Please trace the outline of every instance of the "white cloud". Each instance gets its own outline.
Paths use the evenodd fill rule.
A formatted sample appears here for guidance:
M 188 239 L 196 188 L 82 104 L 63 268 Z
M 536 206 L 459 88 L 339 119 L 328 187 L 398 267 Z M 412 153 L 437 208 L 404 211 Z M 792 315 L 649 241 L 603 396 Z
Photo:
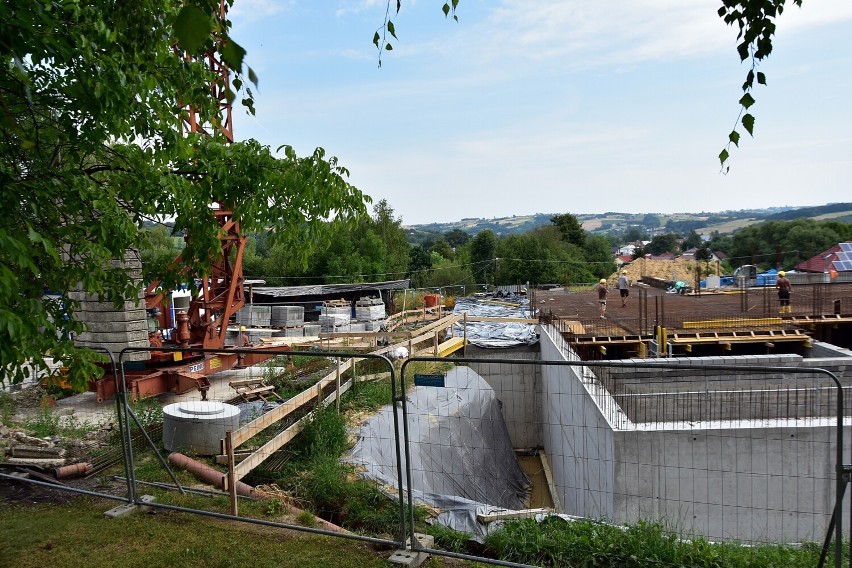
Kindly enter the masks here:
M 287 12 L 295 5 L 296 0 L 240 0 L 235 2 L 229 13 L 229 17 L 234 21 L 239 20 L 239 23 L 243 25 L 264 20 L 282 13 Z

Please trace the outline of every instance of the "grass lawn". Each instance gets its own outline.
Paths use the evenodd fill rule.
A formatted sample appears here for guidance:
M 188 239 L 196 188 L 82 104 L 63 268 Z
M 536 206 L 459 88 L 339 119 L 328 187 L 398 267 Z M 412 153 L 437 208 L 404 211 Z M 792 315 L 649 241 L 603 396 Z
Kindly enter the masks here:
M 134 567 L 263 568 L 305 568 L 338 567 L 367 568 L 392 566 L 387 560 L 392 550 L 379 550 L 359 542 L 243 523 L 225 521 L 188 514 L 161 510 L 114 519 L 105 517 L 103 513 L 119 503 L 80 497 L 61 504 L 11 504 L 0 502 L 0 566 L 20 568 Z M 435 568 L 472 565 L 442 558 L 431 558 L 424 566 Z

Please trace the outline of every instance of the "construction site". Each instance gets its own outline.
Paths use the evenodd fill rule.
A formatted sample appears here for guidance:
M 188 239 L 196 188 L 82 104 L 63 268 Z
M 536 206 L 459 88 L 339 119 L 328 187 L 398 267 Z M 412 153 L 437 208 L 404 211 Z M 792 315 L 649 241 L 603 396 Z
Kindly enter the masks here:
M 131 278 L 139 294 L 120 305 L 81 289 L 46 296 L 40 301 L 75 305 L 72 317 L 84 330 L 70 339 L 101 357 L 85 385 L 71 384 L 60 361 L 26 362 L 24 382 L 0 382 L 0 498 L 24 502 L 38 492 L 79 494 L 119 503 L 105 513 L 114 518 L 150 509 L 193 514 L 360 541 L 389 551 L 390 562 L 417 567 L 429 554 L 513 566 L 531 565 L 495 557 L 482 543 L 511 521 L 584 523 L 621 529 L 651 523 L 677 541 L 744 546 L 815 544 L 823 560 L 848 561 L 852 459 L 850 368 L 852 361 L 852 281 L 820 274 L 794 279 L 789 309 L 782 310 L 775 287 L 742 281 L 733 286 L 677 286 L 634 266 L 626 297 L 615 288 L 620 272 L 602 280 L 609 288 L 606 306 L 592 284 L 574 288 L 515 286 L 454 298 L 440 289 L 414 290 L 409 280 L 275 287 L 247 278 L 242 268 L 248 241 L 233 203 L 204 203 L 215 227 L 209 266 L 197 273 L 183 272 L 182 288 L 142 279 L 141 255 L 131 249 L 110 264 Z M 193 108 L 180 108 L 180 133 L 216 135 L 233 144 L 229 67 L 208 53 L 213 93 L 222 116 L 206 126 Z M 448 551 L 448 529 L 458 542 L 459 551 Z M 218 18 L 226 21 L 226 2 L 221 2 Z M 204 497 L 188 503 L 187 493 Z
M 594 289 L 555 289 L 451 299 L 437 293 L 411 294 L 413 308 L 388 315 L 384 299 L 398 293 L 399 283 L 373 283 L 371 297 L 359 286 L 310 291 L 352 297 L 321 301 L 318 321 L 305 321 L 303 308 L 292 304 L 249 304 L 224 278 L 203 286 L 200 296 L 171 299 L 178 311 L 130 306 L 119 312 L 91 298 L 82 298 L 92 333 L 80 340 L 91 341 L 106 320 L 110 339 L 130 339 L 108 347 L 119 369 L 91 383 L 90 392 L 55 402 L 64 417 L 105 422 L 115 419 L 115 401 L 132 431 L 135 403 L 154 398 L 163 405 L 162 423 L 146 426 L 149 450 L 172 452 L 159 458 L 166 470 L 184 468 L 231 495 L 232 515 L 239 516 L 238 499 L 256 494 L 244 481 L 274 478 L 287 461 L 288 447 L 322 406 L 340 408 L 347 392 L 369 383 L 388 381 L 395 387 L 383 410 L 363 417 L 349 458 L 365 478 L 385 486 L 402 502 L 427 503 L 444 525 L 482 539 L 502 519 L 548 514 L 621 523 L 663 522 L 685 536 L 753 543 L 828 542 L 838 513 L 848 520 L 850 501 L 838 472 L 844 470 L 852 447 L 841 431 L 850 425 L 846 386 L 852 334 L 852 283 L 797 284 L 791 313 L 779 314 L 775 289 L 754 287 L 681 295 L 637 281 L 625 301 L 613 294 L 602 318 Z M 55 470 L 58 485 L 103 474 L 123 459 L 70 454 L 60 459 L 53 449 L 21 451 L 34 443 L 11 443 L 3 468 L 42 481 Z M 279 378 L 293 369 L 293 354 L 307 358 L 313 373 L 300 392 L 283 393 Z M 228 288 L 237 292 L 226 296 L 218 315 L 209 295 Z M 143 318 L 148 331 L 134 335 L 134 322 Z M 415 366 L 425 362 L 439 366 L 424 375 Z M 357 370 L 371 360 L 385 370 Z M 339 528 L 325 518 L 319 520 L 333 532 Z M 254 298 L 264 298 L 263 288 L 253 287 Z M 200 324 L 206 312 L 214 326 Z M 268 299 L 286 293 L 270 289 Z M 126 477 L 134 482 L 133 463 Z

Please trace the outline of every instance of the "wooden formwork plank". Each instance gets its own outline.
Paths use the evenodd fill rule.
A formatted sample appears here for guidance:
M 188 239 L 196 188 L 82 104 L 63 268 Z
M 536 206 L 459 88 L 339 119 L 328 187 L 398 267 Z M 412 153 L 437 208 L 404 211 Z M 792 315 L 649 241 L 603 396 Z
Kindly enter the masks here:
M 259 432 L 284 418 L 305 404 L 315 399 L 321 392 L 324 387 L 336 379 L 338 372 L 342 373 L 350 368 L 353 363 L 353 359 L 348 359 L 339 366 L 339 370 L 336 366 L 333 371 L 313 386 L 284 402 L 269 412 L 246 424 L 232 433 L 233 446 L 236 448 Z
M 731 327 L 742 327 L 779 326 L 783 324 L 782 318 L 778 317 L 771 317 L 767 318 L 745 318 L 741 319 L 735 318 L 731 318 L 697 321 L 684 321 L 681 326 L 682 329 L 707 329 Z
M 243 460 L 239 464 L 234 467 L 235 479 L 240 480 L 272 455 L 278 450 L 292 440 L 297 434 L 303 430 L 311 414 L 306 414 Z M 352 379 L 341 385 L 339 393 L 342 395 L 352 386 Z M 336 393 L 333 393 L 324 399 L 322 404 L 326 406 L 336 397 Z

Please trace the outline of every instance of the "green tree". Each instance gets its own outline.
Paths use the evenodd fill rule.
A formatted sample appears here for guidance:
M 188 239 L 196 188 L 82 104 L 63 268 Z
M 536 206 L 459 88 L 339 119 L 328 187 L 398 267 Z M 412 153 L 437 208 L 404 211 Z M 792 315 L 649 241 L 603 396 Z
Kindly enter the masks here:
M 30 0 L 12 0 L 0 4 L 0 188 L 0 203 L 5 213 L 0 224 L 0 369 L 5 379 L 22 380 L 22 365 L 29 360 L 42 364 L 47 353 L 69 368 L 71 382 L 82 387 L 97 371 L 93 352 L 75 348 L 69 335 L 83 330 L 73 314 L 76 307 L 69 299 L 70 319 L 61 303 L 41 302 L 45 289 L 61 294 L 78 289 L 117 303 L 136 298 L 139 291 L 133 277 L 110 260 L 123 258 L 129 248 L 138 245 L 144 219 L 171 218 L 192 237 L 181 257 L 190 272 L 203 275 L 209 268 L 209 259 L 220 253 L 219 229 L 210 205 L 217 202 L 230 207 L 246 231 L 272 231 L 277 242 L 294 245 L 294 254 L 304 262 L 313 247 L 327 241 L 331 226 L 324 218 L 344 222 L 365 213 L 364 195 L 345 180 L 349 172 L 320 148 L 308 157 L 298 157 L 290 147 L 282 147 L 280 157 L 254 140 L 229 144 L 219 130 L 221 98 L 209 87 L 216 76 L 202 60 L 177 57 L 173 49 L 177 43 L 191 57 L 215 50 L 233 70 L 232 90 L 221 94 L 230 101 L 239 93 L 246 109 L 253 110 L 253 100 L 242 70 L 242 49 L 227 36 L 229 21 L 217 19 L 219 0 L 194 0 L 186 4 L 172 0 L 34 2 Z M 185 134 L 176 115 L 193 108 L 210 135 Z M 167 286 L 183 279 L 177 269 L 163 276 Z
M 562 235 L 562 239 L 566 242 L 582 247 L 585 243 L 586 233 L 578 219 L 575 215 L 567 214 L 558 214 L 551 217 L 551 223 L 556 226 Z
M 426 279 L 432 267 L 432 262 L 430 254 L 420 246 L 415 246 L 410 248 L 409 274 L 412 286 L 417 288 L 425 286 Z
M 589 269 L 597 278 L 605 278 L 612 274 L 616 269 L 611 245 L 608 239 L 602 236 L 597 235 L 589 238 L 584 247 L 584 258 L 589 265 Z
M 470 251 L 473 275 L 477 283 L 484 284 L 494 283 L 494 266 L 497 250 L 497 238 L 494 232 L 490 229 L 486 229 L 481 231 L 472 239 Z
M 694 230 L 690 230 L 682 245 L 683 250 L 687 250 L 693 248 L 697 248 L 701 246 L 703 242 L 701 236 Z
M 463 246 L 470 241 L 471 237 L 468 233 L 460 229 L 456 228 L 445 233 L 444 238 L 451 247 L 456 248 Z
M 455 257 L 454 252 L 449 243 L 441 236 L 431 248 L 430 251 L 439 255 L 444 259 L 451 260 Z
M 384 198 L 374 205 L 372 223 L 373 229 L 380 238 L 384 248 L 385 260 L 383 270 L 392 279 L 401 278 L 408 268 L 409 264 L 409 254 L 410 246 L 407 241 L 405 231 L 401 228 L 402 218 L 394 218 L 394 210 Z
M 662 235 L 658 235 L 652 238 L 651 242 L 645 247 L 645 252 L 655 255 L 659 255 L 665 253 L 679 253 L 678 236 L 672 233 L 667 233 Z
M 139 241 L 139 250 L 142 262 L 144 281 L 150 281 L 167 272 L 169 266 L 180 252 L 177 247 L 169 229 L 161 225 L 147 227 L 140 230 Z

